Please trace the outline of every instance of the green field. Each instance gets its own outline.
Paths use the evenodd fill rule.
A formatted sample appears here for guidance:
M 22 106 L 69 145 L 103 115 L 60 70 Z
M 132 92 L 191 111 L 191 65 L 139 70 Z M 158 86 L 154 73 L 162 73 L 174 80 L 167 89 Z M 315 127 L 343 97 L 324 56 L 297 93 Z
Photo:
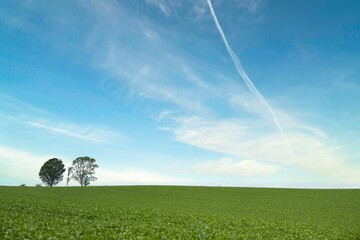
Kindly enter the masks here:
M 319 190 L 285 189 L 206 187 L 135 186 L 134 186 L 124 186 L 120 187 L 9 187 L 0 187 L 0 239 L 360 239 L 360 190 Z

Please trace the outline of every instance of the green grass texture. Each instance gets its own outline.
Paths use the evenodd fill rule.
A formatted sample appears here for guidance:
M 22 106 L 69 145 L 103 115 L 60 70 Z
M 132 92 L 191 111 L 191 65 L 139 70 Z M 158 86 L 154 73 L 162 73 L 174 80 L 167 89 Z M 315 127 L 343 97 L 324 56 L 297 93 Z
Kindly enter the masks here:
M 0 239 L 308 239 L 360 239 L 360 190 L 356 189 L 333 190 L 319 189 L 285 189 L 263 188 L 201 187 L 173 186 L 111 186 L 89 187 L 9 187 L 0 187 Z

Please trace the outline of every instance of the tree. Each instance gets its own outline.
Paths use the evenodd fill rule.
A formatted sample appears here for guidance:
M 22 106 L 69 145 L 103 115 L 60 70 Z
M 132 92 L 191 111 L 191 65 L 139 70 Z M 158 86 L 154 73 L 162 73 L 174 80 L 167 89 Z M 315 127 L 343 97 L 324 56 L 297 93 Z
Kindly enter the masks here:
M 97 161 L 93 158 L 91 158 L 86 156 L 84 157 L 79 157 L 72 161 L 72 169 L 71 171 L 72 179 L 73 179 L 80 183 L 81 186 L 88 186 L 90 183 L 90 181 L 94 181 L 98 179 L 94 176 L 95 172 L 95 169 L 99 167 L 98 166 L 95 162 Z
M 39 174 L 39 176 L 42 182 L 46 185 L 51 187 L 57 184 L 63 180 L 63 174 L 65 171 L 65 167 L 63 163 L 60 159 L 54 158 L 52 158 L 45 162 L 41 168 Z
M 84 180 L 84 186 L 88 186 L 90 183 L 90 179 L 87 175 Z

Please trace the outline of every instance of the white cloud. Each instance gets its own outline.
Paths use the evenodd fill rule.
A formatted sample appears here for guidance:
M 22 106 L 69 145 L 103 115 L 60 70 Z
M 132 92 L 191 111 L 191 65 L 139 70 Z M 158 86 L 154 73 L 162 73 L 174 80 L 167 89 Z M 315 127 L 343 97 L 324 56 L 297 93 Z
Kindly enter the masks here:
M 258 151 L 259 143 L 265 141 L 263 137 L 266 133 L 273 129 L 273 126 L 269 123 L 253 120 L 255 119 L 239 119 L 215 120 L 208 120 L 198 117 L 180 117 L 174 120 L 178 123 L 178 126 L 173 129 L 175 136 L 178 141 L 212 151 L 236 155 L 247 158 L 253 159 L 257 159 L 256 156 Z M 285 156 L 281 158 L 287 158 Z
M 154 115 L 152 117 L 153 119 L 159 122 L 159 121 L 163 121 L 161 120 L 171 117 L 171 115 L 173 115 L 179 113 L 177 110 L 177 112 L 169 110 L 164 110 L 159 113 L 160 114 Z
M 108 142 L 116 137 L 124 138 L 118 133 L 113 131 L 108 128 L 97 125 L 91 124 L 86 124 L 82 125 L 73 123 L 59 122 L 51 122 L 42 120 L 41 122 L 29 121 L 25 122 L 30 126 L 36 128 L 43 129 L 55 134 L 58 134 L 74 138 L 76 138 L 97 143 L 103 143 Z
M 36 155 L 30 152 L 8 146 L 0 145 L 0 178 L 6 178 L 17 179 L 20 181 L 24 181 L 39 182 L 38 174 L 41 167 L 43 163 L 54 156 L 40 155 Z
M 180 185 L 186 183 L 185 179 L 180 179 L 175 177 L 154 172 L 138 169 L 117 170 L 100 168 L 96 172 L 96 177 L 99 179 L 93 185 L 110 185 L 133 184 L 147 185 L 158 184 L 164 184 L 175 185 L 173 184 Z
M 255 177 L 271 175 L 276 174 L 279 170 L 279 166 L 272 164 L 267 164 L 262 162 L 251 160 L 234 161 L 234 160 L 227 158 L 223 158 L 217 161 L 209 161 L 200 163 L 195 165 L 194 169 L 201 173 L 219 175 L 241 176 L 244 177 Z
M 341 149 L 330 142 L 315 130 L 305 131 L 306 126 L 293 127 L 290 129 L 286 129 L 288 139 L 294 149 L 296 157 L 295 159 L 291 157 L 291 153 L 284 140 L 275 127 L 269 122 L 253 119 L 234 119 L 208 120 L 198 117 L 178 117 L 175 121 L 178 123 L 177 127 L 166 129 L 173 132 L 177 141 L 211 151 L 227 154 L 239 157 L 243 159 L 251 159 L 265 163 L 279 164 L 282 166 L 297 166 L 300 171 L 311 172 L 319 174 L 322 178 L 337 179 L 343 181 L 360 183 L 360 176 L 358 173 L 360 169 L 360 164 L 349 165 L 339 152 Z M 212 166 L 212 164 L 205 164 L 205 166 Z

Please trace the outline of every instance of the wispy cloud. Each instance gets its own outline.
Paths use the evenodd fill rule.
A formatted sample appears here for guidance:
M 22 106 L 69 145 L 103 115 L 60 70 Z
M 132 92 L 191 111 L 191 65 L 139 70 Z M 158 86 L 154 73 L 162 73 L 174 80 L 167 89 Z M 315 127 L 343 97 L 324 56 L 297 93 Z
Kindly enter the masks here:
M 150 5 L 154 6 L 161 10 L 161 12 L 167 16 L 169 16 L 171 12 L 170 7 L 168 5 L 166 0 L 146 0 L 146 3 Z
M 234 161 L 234 160 L 227 158 L 223 158 L 216 161 L 208 161 L 200 163 L 195 165 L 194 170 L 201 173 L 207 174 L 218 175 L 237 176 L 248 177 L 246 178 L 252 177 L 256 177 L 263 176 L 272 175 L 276 174 L 279 170 L 279 166 L 272 164 L 265 163 L 257 161 L 251 160 Z
M 156 7 L 157 8 L 167 17 L 171 15 L 174 11 L 173 9 L 181 6 L 181 1 L 171 0 L 147 0 L 144 2 L 150 6 Z
M 104 127 L 98 125 L 88 124 L 82 125 L 71 123 L 47 122 L 43 121 L 41 122 L 27 121 L 26 123 L 30 126 L 36 128 L 43 129 L 55 134 L 58 134 L 70 137 L 93 142 L 98 143 L 103 143 L 110 142 L 110 140 L 113 140 L 116 135 L 119 136 L 119 134 Z
M 203 111 L 204 107 L 201 103 L 201 92 L 184 84 L 183 87 L 175 87 L 175 82 L 192 80 L 200 83 L 195 75 L 181 63 L 187 61 L 178 56 L 179 50 L 172 44 L 162 39 L 169 33 L 164 30 L 156 29 L 157 25 L 144 16 L 138 17 L 125 12 L 117 1 L 107 1 L 102 3 L 94 2 L 87 4 L 79 1 L 75 6 L 81 15 L 89 17 L 91 27 L 82 28 L 79 32 L 80 46 L 63 38 L 55 37 L 57 33 L 66 31 L 75 16 L 67 14 L 61 14 L 61 9 L 53 14 L 45 12 L 46 7 L 22 7 L 24 14 L 17 16 L 10 16 L 18 21 L 5 19 L 11 26 L 30 33 L 36 37 L 44 39 L 60 51 L 68 54 L 78 61 L 84 61 L 116 78 L 119 84 L 128 84 L 130 96 L 149 98 L 173 104 L 182 108 L 194 111 Z M 146 4 L 158 7 L 166 14 L 170 14 L 172 8 L 180 7 L 177 1 L 150 1 Z M 44 14 L 49 26 L 46 30 L 32 19 L 24 19 L 25 14 L 31 16 L 35 10 L 40 14 Z M 118 91 L 116 83 L 107 84 L 107 91 L 116 97 L 124 97 L 124 92 Z M 79 21 L 79 26 L 85 23 Z M 14 21 L 20 23 L 14 25 Z M 29 28 L 25 22 L 31 25 Z M 164 48 L 169 49 L 164 52 Z M 198 96 L 196 100 L 193 96 Z M 136 43 L 132 40 L 137 39 Z
M 24 113 L 27 112 L 31 112 L 39 114 L 44 114 L 48 113 L 44 110 L 40 108 L 38 108 L 16 98 L 5 94 L 0 93 L 0 105 L 2 109 L 1 108 L 0 112 L 10 111 L 14 112 L 15 111 Z
M 103 125 L 91 123 L 79 123 L 56 120 L 50 120 L 56 118 L 52 113 L 36 107 L 10 96 L 2 94 L 0 97 L 0 106 L 4 107 L 0 111 L 0 115 L 1 123 L 3 124 L 7 123 L 10 127 L 14 127 L 13 125 L 30 127 L 40 129 L 59 135 L 97 143 L 108 143 L 122 141 L 126 138 L 121 133 Z
M 196 14 L 196 16 L 200 18 L 200 17 L 204 16 L 205 13 L 206 15 L 207 9 L 205 1 L 195 1 L 194 4 L 193 10 Z
M 264 0 L 235 0 L 235 3 L 239 6 L 246 9 L 251 13 L 253 13 L 257 11 L 259 7 L 260 7 L 264 4 Z

